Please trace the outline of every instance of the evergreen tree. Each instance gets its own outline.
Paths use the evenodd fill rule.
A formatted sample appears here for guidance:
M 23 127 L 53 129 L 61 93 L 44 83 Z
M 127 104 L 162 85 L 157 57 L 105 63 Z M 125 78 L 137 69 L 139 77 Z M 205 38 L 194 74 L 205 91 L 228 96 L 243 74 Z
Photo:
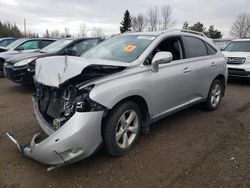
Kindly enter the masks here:
M 189 26 L 188 29 L 195 31 L 204 33 L 206 29 L 202 23 L 200 22 L 195 23 L 193 26 Z
M 127 31 L 128 31 L 132 30 L 130 29 L 132 25 L 131 22 L 132 24 L 132 18 L 128 10 L 126 10 L 124 16 L 122 23 L 121 21 L 121 25 L 120 29 L 121 33 L 123 33 Z
M 213 25 L 211 25 L 207 31 L 204 33 L 210 38 L 215 39 L 222 38 L 222 34 L 220 30 L 219 32 L 216 28 L 215 30 Z

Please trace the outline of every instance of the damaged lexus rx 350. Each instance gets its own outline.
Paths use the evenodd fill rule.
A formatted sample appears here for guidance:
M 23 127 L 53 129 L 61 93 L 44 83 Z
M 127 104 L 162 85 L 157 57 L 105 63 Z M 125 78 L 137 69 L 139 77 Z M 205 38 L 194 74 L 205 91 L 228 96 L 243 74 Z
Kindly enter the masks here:
M 226 60 L 218 48 L 208 39 L 199 35 L 180 30 L 173 30 L 160 33 L 126 33 L 107 40 L 90 50 L 80 57 L 46 57 L 37 61 L 35 79 L 37 90 L 33 97 L 35 113 L 41 127 L 48 137 L 40 142 L 36 139 L 38 134 L 34 135 L 29 146 L 21 146 L 10 133 L 6 133 L 24 155 L 45 164 L 55 167 L 81 160 L 91 155 L 101 146 L 110 154 L 114 156 L 120 156 L 132 149 L 139 137 L 140 132 L 148 132 L 150 124 L 177 111 L 198 103 L 203 103 L 208 110 L 216 110 L 224 94 L 227 78 Z

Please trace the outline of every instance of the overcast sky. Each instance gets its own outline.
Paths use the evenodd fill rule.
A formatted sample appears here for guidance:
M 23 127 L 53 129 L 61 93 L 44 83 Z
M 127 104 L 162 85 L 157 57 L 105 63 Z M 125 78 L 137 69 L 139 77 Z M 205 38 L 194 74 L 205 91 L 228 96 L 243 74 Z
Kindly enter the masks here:
M 121 0 L 42 0 L 0 0 L 0 20 L 14 22 L 23 30 L 23 19 L 26 18 L 27 26 L 27 30 L 33 32 L 43 35 L 46 29 L 51 30 L 57 29 L 63 32 L 65 27 L 69 28 L 71 33 L 76 34 L 80 31 L 80 25 L 84 22 L 89 31 L 93 27 L 102 27 L 105 34 L 111 34 L 118 33 L 120 24 L 125 10 L 128 9 L 133 16 L 139 13 L 144 13 L 151 7 L 158 6 L 159 8 L 169 4 L 173 10 L 173 16 L 176 21 L 175 28 L 181 28 L 184 21 L 187 21 L 192 24 L 198 21 L 202 22 L 207 27 L 210 25 L 215 25 L 215 27 L 222 31 L 225 37 L 229 36 L 230 29 L 233 22 L 238 14 L 244 12 L 249 12 L 250 2 L 249 0 Z

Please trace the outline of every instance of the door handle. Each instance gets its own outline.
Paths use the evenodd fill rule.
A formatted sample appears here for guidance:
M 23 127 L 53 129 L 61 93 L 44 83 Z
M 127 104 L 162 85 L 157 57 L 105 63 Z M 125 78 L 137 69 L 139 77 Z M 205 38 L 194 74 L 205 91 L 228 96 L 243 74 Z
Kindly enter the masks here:
M 218 65 L 214 62 L 212 62 L 211 65 L 211 67 L 216 67 Z
M 191 68 L 190 70 L 187 66 L 186 69 L 185 67 L 183 72 L 186 73 L 190 73 L 191 72 Z

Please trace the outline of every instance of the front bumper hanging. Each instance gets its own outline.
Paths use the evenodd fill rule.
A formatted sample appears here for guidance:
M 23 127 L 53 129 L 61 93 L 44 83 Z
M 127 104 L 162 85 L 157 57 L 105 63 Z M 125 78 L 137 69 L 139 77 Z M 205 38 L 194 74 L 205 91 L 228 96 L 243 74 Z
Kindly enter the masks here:
M 99 146 L 100 146 L 102 142 L 101 129 L 101 124 L 103 115 L 103 111 L 99 111 L 95 112 L 77 112 L 61 127 L 57 130 L 53 132 L 46 132 L 50 135 L 45 139 L 37 144 L 36 141 L 39 136 L 39 133 L 35 134 L 31 140 L 30 144 L 26 145 L 20 145 L 13 135 L 9 133 L 5 133 L 9 138 L 17 147 L 20 152 L 25 156 L 50 166 L 52 166 L 46 170 L 51 170 L 59 166 L 60 166 L 78 161 L 87 157 L 94 153 Z M 39 112 L 35 110 L 38 121 L 42 129 L 45 130 L 45 127 L 49 125 L 44 123 L 45 121 Z M 34 102 L 34 106 L 36 110 L 36 107 Z

